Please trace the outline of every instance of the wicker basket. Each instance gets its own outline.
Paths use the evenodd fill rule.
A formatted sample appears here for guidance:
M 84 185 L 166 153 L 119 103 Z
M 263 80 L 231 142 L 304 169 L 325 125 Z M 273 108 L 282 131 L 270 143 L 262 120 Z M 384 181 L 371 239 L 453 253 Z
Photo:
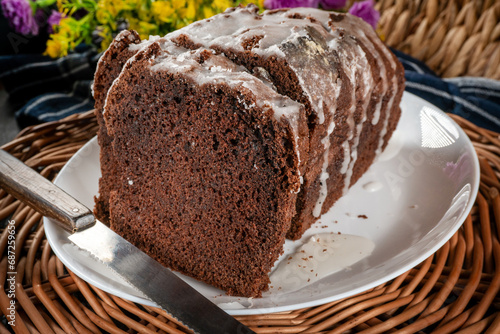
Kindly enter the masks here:
M 473 208 L 462 227 L 442 248 L 419 265 L 387 283 L 355 296 L 323 305 L 289 312 L 236 317 L 259 333 L 500 333 L 500 203 L 500 134 L 482 129 L 457 116 L 452 116 L 471 138 L 479 157 L 481 169 L 480 192 Z M 53 253 L 45 238 L 41 214 L 30 208 L 0 189 L 0 221 L 14 220 L 16 231 L 16 327 L 9 327 L 5 316 L 0 324 L 0 334 L 12 331 L 19 333 L 190 333 L 162 310 L 132 303 L 104 292 L 80 279 L 66 268 Z M 475 75 L 500 78 L 499 53 L 499 4 L 492 1 L 469 3 L 452 1 L 447 4 L 433 0 L 423 1 L 381 1 L 378 5 L 382 11 L 381 28 L 389 44 L 427 62 L 432 68 L 446 76 L 461 75 Z M 27 128 L 12 141 L 2 147 L 48 178 L 53 179 L 66 161 L 97 132 L 97 123 L 91 111 L 60 121 Z M 7 251 L 8 229 L 2 224 L 0 239 L 1 260 L 0 265 L 0 311 L 7 316 L 10 299 L 8 295 L 10 286 L 6 280 L 8 260 Z
M 449 1 L 427 0 L 380 0 L 376 6 L 381 12 L 380 27 L 380 32 L 388 45 L 409 54 L 418 59 L 423 61 L 438 74 L 444 77 L 467 76 L 478 76 L 500 80 L 500 2 L 495 0 L 475 1 L 453 0 Z

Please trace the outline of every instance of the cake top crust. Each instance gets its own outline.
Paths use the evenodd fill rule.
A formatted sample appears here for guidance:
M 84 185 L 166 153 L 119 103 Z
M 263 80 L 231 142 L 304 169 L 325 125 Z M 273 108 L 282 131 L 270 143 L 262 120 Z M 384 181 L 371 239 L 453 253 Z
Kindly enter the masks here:
M 195 50 L 191 50 L 177 46 L 168 39 L 161 39 L 154 42 L 157 46 L 158 52 L 156 57 L 152 57 L 151 70 L 155 71 L 160 70 L 167 71 L 171 73 L 181 73 L 190 78 L 199 85 L 223 83 L 241 93 L 248 91 L 257 98 L 250 104 L 243 100 L 243 93 L 239 101 L 247 110 L 255 106 L 264 109 L 272 109 L 275 119 L 282 122 L 282 117 L 288 121 L 298 136 L 297 131 L 299 115 L 302 105 L 278 93 L 270 82 L 265 79 L 265 75 L 257 76 L 250 73 L 245 67 L 236 64 L 223 55 L 217 54 L 212 50 L 202 48 Z
M 356 68 L 371 66 L 365 62 L 364 52 L 359 52 L 361 42 L 374 54 L 380 53 L 373 44 L 382 44 L 370 26 L 362 20 L 349 14 L 330 12 L 312 8 L 299 8 L 275 10 L 269 10 L 259 14 L 256 5 L 249 5 L 245 7 L 230 8 L 224 12 L 207 19 L 199 21 L 171 33 L 162 38 L 152 37 L 147 41 L 129 46 L 133 49 L 139 49 L 155 41 L 167 39 L 175 41 L 182 37 L 186 37 L 195 45 L 206 48 L 239 52 L 250 52 L 264 58 L 276 58 L 285 60 L 294 71 L 310 103 L 319 124 L 323 124 L 328 117 L 335 109 L 328 106 L 334 106 L 339 92 L 332 92 L 331 87 L 339 87 L 341 83 L 338 72 L 343 69 L 353 73 Z M 384 57 L 390 59 L 392 68 L 397 67 L 385 47 L 379 47 Z M 366 84 L 373 80 L 370 71 L 364 71 L 361 79 Z M 377 64 L 383 76 L 387 77 L 384 61 L 377 60 Z M 346 61 L 340 59 L 349 50 L 354 50 Z M 396 78 L 387 80 L 397 86 Z
M 338 62 L 333 52 L 329 52 L 328 43 L 337 38 L 331 34 L 321 23 L 312 17 L 303 18 L 292 15 L 287 12 L 272 11 L 259 14 L 256 6 L 249 5 L 245 7 L 230 8 L 225 12 L 208 19 L 200 21 L 169 34 L 169 38 L 173 40 L 182 37 L 188 37 L 193 44 L 209 48 L 225 50 L 229 49 L 235 52 L 251 52 L 265 59 L 274 58 L 285 60 L 294 71 L 310 102 L 312 109 L 317 116 L 320 124 L 324 122 L 325 116 L 324 105 L 330 105 L 333 101 L 333 96 L 324 90 L 332 86 L 332 82 L 338 84 L 338 73 L 332 70 Z

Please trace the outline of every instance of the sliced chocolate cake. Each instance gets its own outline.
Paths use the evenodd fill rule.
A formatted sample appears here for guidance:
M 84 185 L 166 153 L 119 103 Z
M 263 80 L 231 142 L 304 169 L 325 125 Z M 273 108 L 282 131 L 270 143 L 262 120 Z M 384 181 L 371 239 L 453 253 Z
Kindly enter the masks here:
M 369 25 L 354 16 L 305 8 L 259 12 L 255 6 L 234 9 L 188 26 L 163 37 L 140 42 L 135 32 L 122 32 L 99 62 L 94 86 L 97 116 L 101 127 L 99 134 L 102 174 L 96 206 L 97 217 L 110 223 L 110 227 L 167 266 L 218 287 L 233 295 L 258 296 L 267 289 L 268 275 L 282 248 L 285 238 L 296 239 L 360 178 L 387 144 L 400 118 L 399 105 L 404 88 L 403 68 L 395 57 L 379 39 Z

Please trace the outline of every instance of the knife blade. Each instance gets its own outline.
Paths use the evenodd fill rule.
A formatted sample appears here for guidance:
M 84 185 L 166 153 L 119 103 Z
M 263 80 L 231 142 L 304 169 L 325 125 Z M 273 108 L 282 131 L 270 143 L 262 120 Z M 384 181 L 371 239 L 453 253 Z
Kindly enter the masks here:
M 46 216 L 54 219 L 60 227 L 71 232 L 69 239 L 79 247 L 89 253 L 115 272 L 152 302 L 156 304 L 190 329 L 197 333 L 255 333 L 221 309 L 176 275 L 94 218 L 93 212 L 61 189 L 16 158 L 4 150 L 0 150 L 0 186 L 17 198 Z

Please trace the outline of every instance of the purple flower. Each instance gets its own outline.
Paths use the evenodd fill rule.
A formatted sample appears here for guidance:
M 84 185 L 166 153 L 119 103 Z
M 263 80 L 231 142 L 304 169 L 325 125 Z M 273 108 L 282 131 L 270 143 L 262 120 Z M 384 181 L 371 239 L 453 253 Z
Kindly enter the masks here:
M 269 9 L 287 8 L 304 7 L 312 7 L 317 8 L 320 0 L 265 0 L 264 2 L 264 6 Z
M 346 4 L 347 0 L 320 0 L 321 6 L 322 8 L 326 10 L 337 9 L 343 8 Z
M 54 10 L 52 10 L 51 14 L 47 20 L 48 27 L 48 31 L 51 35 L 54 32 L 53 27 L 54 25 L 58 25 L 61 20 L 64 16 L 61 12 Z
M 44 25 L 47 19 L 47 16 L 44 10 L 40 8 L 38 8 L 35 13 L 34 17 L 35 21 L 39 27 L 45 26 Z
M 348 12 L 353 15 L 357 16 L 361 18 L 368 23 L 375 29 L 376 29 L 377 24 L 380 17 L 380 13 L 376 10 L 375 11 L 373 0 L 366 0 L 359 2 L 355 2 Z
M 8 19 L 10 26 L 18 33 L 25 35 L 37 35 L 39 31 L 39 28 L 34 18 L 33 14 L 33 10 L 30 5 L 29 0 L 1 0 L 1 5 L 4 16 Z

